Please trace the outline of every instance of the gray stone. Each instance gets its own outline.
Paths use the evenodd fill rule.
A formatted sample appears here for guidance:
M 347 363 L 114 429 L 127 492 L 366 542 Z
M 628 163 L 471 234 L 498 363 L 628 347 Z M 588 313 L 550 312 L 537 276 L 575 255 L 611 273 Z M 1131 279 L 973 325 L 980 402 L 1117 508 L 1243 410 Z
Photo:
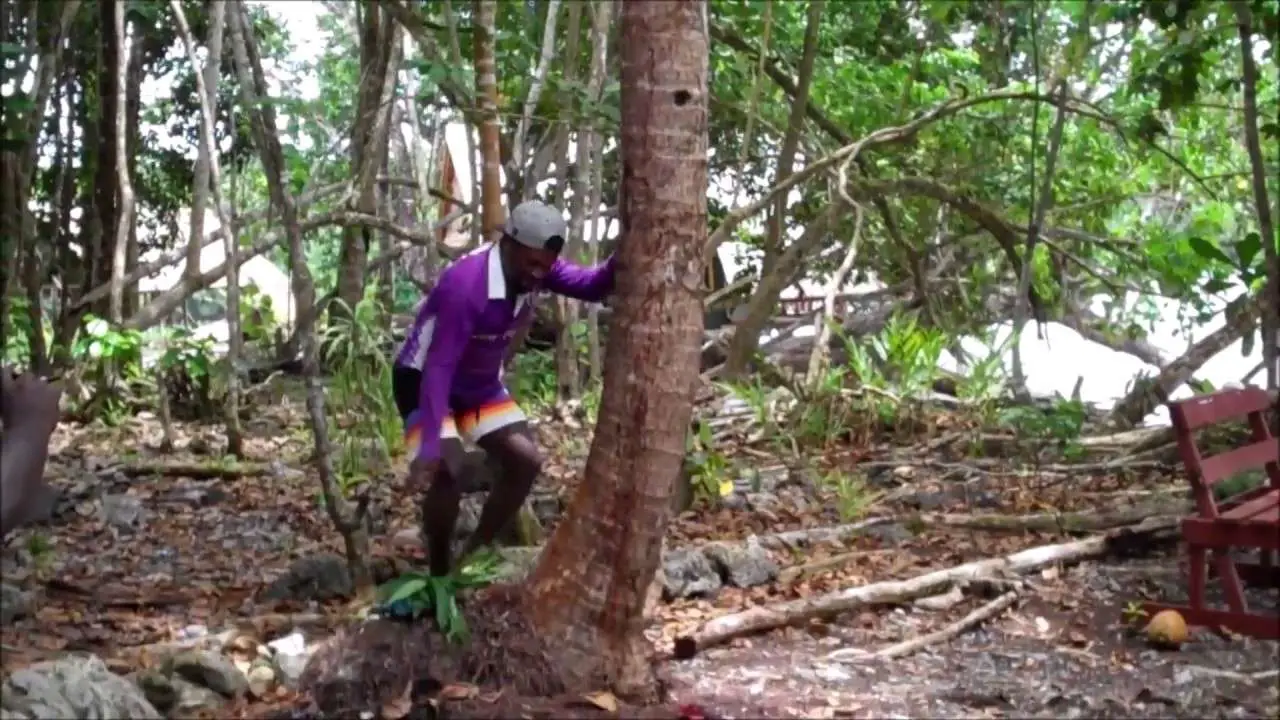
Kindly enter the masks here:
M 0 625 L 7 625 L 28 616 L 32 612 L 34 605 L 32 594 L 13 585 L 5 583 L 0 585 Z
M 176 706 L 179 699 L 179 691 L 169 676 L 159 671 L 152 670 L 137 674 L 134 681 L 142 691 L 149 702 L 158 710 L 163 713 L 168 713 Z
M 0 713 L 9 718 L 21 718 L 34 720 L 159 720 L 162 716 L 136 684 L 109 671 L 101 659 L 92 655 L 70 655 L 56 660 L 43 662 L 16 671 L 6 679 L 0 691 Z
M 704 553 L 723 580 L 729 585 L 740 588 L 755 587 L 769 583 L 777 578 L 779 571 L 778 565 L 760 544 L 758 538 L 751 536 L 746 543 L 738 544 L 712 543 L 704 548 Z
M 178 654 L 171 659 L 170 664 L 174 675 L 230 698 L 239 697 L 248 690 L 248 683 L 243 673 L 226 657 L 218 653 L 209 651 L 189 651 Z
M 263 598 L 270 601 L 296 600 L 301 602 L 322 601 L 351 597 L 353 589 L 345 558 L 332 553 L 321 553 L 302 557 L 295 560 L 284 574 L 276 579 L 264 592 Z
M 680 548 L 664 554 L 662 567 L 664 576 L 663 595 L 668 600 L 682 598 L 714 595 L 723 585 L 720 575 L 707 556 L 698 548 Z
M 126 494 L 105 495 L 101 498 L 99 511 L 100 519 L 108 525 L 121 529 L 135 530 L 141 528 L 145 522 L 147 517 L 146 510 L 138 497 Z
M 177 694 L 177 701 L 167 715 L 172 718 L 189 718 L 201 710 L 206 710 L 221 707 L 226 701 L 225 697 L 211 689 L 186 680 L 182 677 L 174 676 L 171 680 Z

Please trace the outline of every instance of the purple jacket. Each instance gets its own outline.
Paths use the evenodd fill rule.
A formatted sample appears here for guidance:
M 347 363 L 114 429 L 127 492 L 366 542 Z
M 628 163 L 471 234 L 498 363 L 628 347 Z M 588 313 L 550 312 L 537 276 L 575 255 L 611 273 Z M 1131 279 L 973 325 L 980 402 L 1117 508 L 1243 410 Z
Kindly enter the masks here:
M 490 244 L 448 265 L 420 308 L 394 363 L 424 371 L 419 398 L 422 434 L 419 457 L 423 459 L 437 459 L 442 421 L 451 411 L 471 409 L 493 399 L 502 392 L 501 373 L 506 351 L 518 325 L 533 310 L 528 294 L 510 300 L 498 248 Z M 555 263 L 540 289 L 588 302 L 602 302 L 614 288 L 614 257 L 587 269 L 561 259 Z

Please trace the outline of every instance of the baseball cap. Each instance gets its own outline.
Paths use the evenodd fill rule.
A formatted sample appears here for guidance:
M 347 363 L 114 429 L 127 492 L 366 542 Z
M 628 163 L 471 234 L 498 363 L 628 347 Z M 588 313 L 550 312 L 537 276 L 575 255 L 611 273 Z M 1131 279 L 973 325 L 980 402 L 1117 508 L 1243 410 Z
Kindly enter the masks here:
M 559 252 L 564 248 L 567 225 L 560 211 L 540 201 L 530 200 L 517 205 L 510 214 L 503 228 L 503 233 L 522 245 L 535 249 Z

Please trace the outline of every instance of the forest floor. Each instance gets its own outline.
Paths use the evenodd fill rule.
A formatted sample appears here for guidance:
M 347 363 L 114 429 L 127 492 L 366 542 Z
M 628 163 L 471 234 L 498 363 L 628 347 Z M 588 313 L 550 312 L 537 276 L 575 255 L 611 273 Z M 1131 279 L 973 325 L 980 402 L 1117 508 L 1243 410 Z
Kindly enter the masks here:
M 251 625 L 264 642 L 302 624 L 331 629 L 351 624 L 351 602 L 339 588 L 305 600 L 272 592 L 290 566 L 323 553 L 341 553 L 341 544 L 318 502 L 318 485 L 304 465 L 310 442 L 298 405 L 287 400 L 265 408 L 248 424 L 245 462 L 219 460 L 220 426 L 178 425 L 175 451 L 161 455 L 159 424 L 145 413 L 114 427 L 64 425 L 55 436 L 49 474 L 58 495 L 47 524 L 15 534 L 5 550 L 4 580 L 26 599 L 10 599 L 0 637 L 6 671 L 71 650 L 95 653 L 119 673 L 132 673 L 155 663 L 161 649 L 195 634 Z M 966 594 L 864 609 L 727 642 L 684 661 L 663 661 L 658 670 L 675 704 L 696 703 L 711 717 L 1276 717 L 1280 706 L 1280 645 L 1200 630 L 1178 651 L 1156 651 L 1122 617 L 1132 600 L 1185 597 L 1177 550 L 1172 544 L 1117 557 L 1047 567 L 1029 576 L 1013 606 L 958 636 L 895 658 L 832 658 L 832 652 L 852 648 L 871 651 L 947 627 L 988 600 Z M 1110 511 L 1156 495 L 1185 502 L 1184 482 L 1176 468 L 1074 473 L 1053 465 L 1030 471 L 1011 461 L 970 462 L 932 455 L 928 438 L 909 445 L 880 444 L 828 453 L 822 466 L 861 469 L 876 492 L 857 515 L 903 518 L 834 544 L 768 550 L 781 572 L 755 587 L 732 587 L 658 604 L 649 633 L 658 653 L 671 653 L 672 640 L 718 617 L 750 608 L 923 573 L 1068 540 L 1063 533 L 1018 529 L 996 532 L 932 521 L 969 515 L 1020 517 L 1047 511 Z M 758 492 L 711 510 L 691 510 L 674 519 L 668 540 L 672 548 L 837 525 L 850 500 L 837 488 L 812 481 L 806 489 L 779 488 L 770 504 Z M 481 687 L 469 693 L 450 686 L 461 703 L 449 716 L 606 717 L 612 701 L 531 701 Z M 540 492 L 566 496 L 581 473 L 586 446 L 579 429 L 573 442 L 557 440 L 557 424 L 544 422 L 539 433 L 553 458 Z M 375 553 L 387 559 L 404 552 L 393 536 L 417 523 L 408 503 L 394 502 L 395 482 L 389 480 Z M 296 707 L 297 696 L 284 684 L 270 692 L 208 710 L 210 716 L 260 717 L 269 707 Z M 768 451 L 746 448 L 751 464 L 769 465 Z M 677 711 L 652 708 L 635 716 L 677 718 Z M 1276 609 L 1275 592 L 1254 601 Z

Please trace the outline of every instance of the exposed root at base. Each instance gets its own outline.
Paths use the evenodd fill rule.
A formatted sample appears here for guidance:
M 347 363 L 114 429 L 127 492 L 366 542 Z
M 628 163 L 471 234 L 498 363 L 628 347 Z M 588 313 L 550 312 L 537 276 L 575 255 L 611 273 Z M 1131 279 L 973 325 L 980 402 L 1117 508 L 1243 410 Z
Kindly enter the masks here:
M 430 618 L 411 623 L 384 619 L 371 620 L 339 632 L 318 648 L 300 679 L 300 688 L 312 703 L 308 711 L 327 717 L 349 717 L 393 703 L 408 691 L 415 701 L 425 702 L 446 686 L 461 684 L 476 685 L 485 697 L 499 697 L 498 692 L 515 696 L 539 698 L 559 696 L 566 692 L 565 684 L 552 661 L 546 641 L 535 632 L 525 612 L 525 595 L 519 586 L 499 585 L 474 592 L 460 606 L 469 631 L 468 639 L 456 645 L 443 638 Z
M 453 656 L 457 665 L 456 681 L 467 682 L 483 687 L 505 690 L 523 696 L 547 697 L 564 693 L 566 689 L 563 679 L 555 669 L 545 639 L 537 634 L 527 616 L 524 589 L 514 585 L 495 585 L 475 592 L 466 602 L 463 609 L 470 635 L 468 641 L 459 646 L 447 646 L 444 650 Z

